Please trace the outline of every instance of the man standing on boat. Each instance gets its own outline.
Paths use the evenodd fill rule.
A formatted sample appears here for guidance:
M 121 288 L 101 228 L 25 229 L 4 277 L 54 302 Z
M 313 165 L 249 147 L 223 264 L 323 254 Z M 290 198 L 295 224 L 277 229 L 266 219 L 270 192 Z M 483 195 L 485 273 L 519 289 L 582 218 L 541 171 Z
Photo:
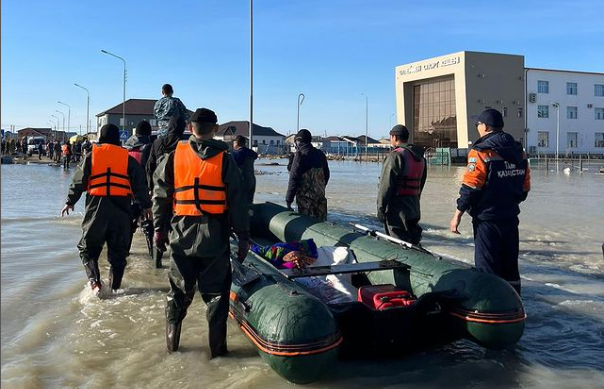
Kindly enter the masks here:
M 159 129 L 159 136 L 165 136 L 168 132 L 168 123 L 172 117 L 181 117 L 184 121 L 188 120 L 189 112 L 181 100 L 173 96 L 173 87 L 169 84 L 164 84 L 162 87 L 162 98 L 157 101 L 154 106 L 154 114 L 156 118 Z
M 239 134 L 233 142 L 233 148 L 232 155 L 240 170 L 242 177 L 244 189 L 248 203 L 251 207 L 253 203 L 256 185 L 256 180 L 254 170 L 254 161 L 258 158 L 258 154 L 254 151 L 246 147 L 246 138 Z
M 468 166 L 463 178 L 456 210 L 450 224 L 451 232 L 459 234 L 458 228 L 463 214 L 467 211 L 472 217 L 475 248 L 475 265 L 478 270 L 497 275 L 509 282 L 520 295 L 521 283 L 518 268 L 519 238 L 518 227 L 519 203 L 526 199 L 530 188 L 530 172 L 526 155 L 521 146 L 511 135 L 503 131 L 504 123 L 501 113 L 494 109 L 486 109 L 478 118 L 476 127 L 480 137 L 474 144 L 468 154 Z
M 379 189 L 377 201 L 377 213 L 379 221 L 384 223 L 386 232 L 391 236 L 418 245 L 421 240 L 422 229 L 419 224 L 421 216 L 420 207 L 420 197 L 427 178 L 427 166 L 423 149 L 408 142 L 409 136 L 409 131 L 404 125 L 398 124 L 393 127 L 390 132 L 390 143 L 394 150 L 388 154 L 384 160 L 379 185 Z
M 104 244 L 107 243 L 107 255 L 110 265 L 110 286 L 114 291 L 120 288 L 128 253 L 130 234 L 130 210 L 131 196 L 133 195 L 147 217 L 151 215 L 151 202 L 145 180 L 144 171 L 135 159 L 129 156 L 127 150 L 120 146 L 119 128 L 111 123 L 101 127 L 99 141 L 77 167 L 69 191 L 66 203 L 61 212 L 62 216 L 69 213 L 80 198 L 83 192 L 87 191 L 85 214 L 82 224 L 83 234 L 78 246 L 83 264 L 93 291 L 98 294 L 102 288 L 98 260 Z
M 191 117 L 189 126 L 193 134 L 189 140 L 179 142 L 175 149 L 162 159 L 154 173 L 153 210 L 156 247 L 164 246 L 168 240 L 165 225 L 171 224 L 169 242 L 171 260 L 171 268 L 169 273 L 170 289 L 167 297 L 166 316 L 166 339 L 169 352 L 178 351 L 182 322 L 193 299 L 196 284 L 207 307 L 206 314 L 209 326 L 209 339 L 211 358 L 227 354 L 226 325 L 229 307 L 229 294 L 231 282 L 230 251 L 229 237 L 232 230 L 237 235 L 239 244 L 237 259 L 243 262 L 249 247 L 249 221 L 248 208 L 238 166 L 229 153 L 227 143 L 212 139 L 218 128 L 216 114 L 208 109 L 200 108 Z
M 296 151 L 291 164 L 288 188 L 286 196 L 286 203 L 288 208 L 290 208 L 295 196 L 298 208 L 298 212 L 315 218 L 321 220 L 325 220 L 327 216 L 327 201 L 325 195 L 325 189 L 330 177 L 330 172 L 325 154 L 320 150 L 317 149 L 311 144 L 312 136 L 308 129 L 301 129 L 295 136 Z

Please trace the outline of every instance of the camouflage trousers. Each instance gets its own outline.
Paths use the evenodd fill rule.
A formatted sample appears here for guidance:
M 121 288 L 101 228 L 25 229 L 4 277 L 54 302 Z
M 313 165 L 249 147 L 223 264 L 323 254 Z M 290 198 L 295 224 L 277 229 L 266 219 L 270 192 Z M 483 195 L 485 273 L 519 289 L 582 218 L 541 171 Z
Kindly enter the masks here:
M 296 201 L 299 213 L 321 220 L 326 220 L 327 216 L 327 201 L 325 197 L 313 198 L 308 197 L 304 196 L 296 196 Z

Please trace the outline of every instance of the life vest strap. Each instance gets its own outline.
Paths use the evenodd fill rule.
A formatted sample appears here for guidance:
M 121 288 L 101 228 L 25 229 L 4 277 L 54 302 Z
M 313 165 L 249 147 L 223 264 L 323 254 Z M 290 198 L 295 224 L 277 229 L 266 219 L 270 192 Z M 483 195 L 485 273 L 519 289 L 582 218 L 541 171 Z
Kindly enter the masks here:
M 226 188 L 225 187 L 206 185 L 201 184 L 196 187 L 195 185 L 189 186 L 184 186 L 177 188 L 175 188 L 174 192 L 182 192 L 190 190 L 198 189 L 202 189 L 215 191 L 219 191 L 226 192 Z
M 128 181 L 129 177 L 128 176 L 116 173 L 111 172 L 109 167 L 108 170 L 108 171 L 104 173 L 102 173 L 95 175 L 89 177 L 89 180 L 92 180 L 104 177 L 108 175 L 120 178 L 127 179 Z

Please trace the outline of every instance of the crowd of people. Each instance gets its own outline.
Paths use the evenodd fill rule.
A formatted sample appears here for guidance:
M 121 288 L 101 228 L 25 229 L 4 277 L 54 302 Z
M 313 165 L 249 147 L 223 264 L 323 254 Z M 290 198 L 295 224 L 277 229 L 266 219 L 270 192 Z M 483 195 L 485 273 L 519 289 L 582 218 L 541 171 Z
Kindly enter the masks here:
M 132 137 L 121 147 L 118 128 L 112 124 L 102 126 L 98 140 L 83 157 L 76 169 L 62 213 L 68 215 L 83 193 L 87 192 L 83 232 L 78 248 L 92 290 L 96 293 L 107 287 L 116 292 L 120 289 L 137 221 L 148 221 L 152 226 L 154 248 L 170 256 L 169 285 L 166 308 L 166 345 L 170 352 L 178 351 L 182 324 L 197 287 L 207 307 L 211 358 L 227 354 L 226 329 L 231 281 L 230 238 L 233 233 L 238 242 L 237 261 L 244 261 L 250 246 L 249 216 L 256 186 L 254 163 L 259 155 L 247 147 L 245 137 L 239 135 L 230 146 L 213 138 L 219 128 L 216 112 L 200 107 L 190 117 L 184 104 L 173 96 L 173 87 L 167 84 L 162 87 L 162 98 L 154 105 L 159 127 L 158 138 L 152 141 L 152 126 L 146 121 L 139 122 Z M 463 214 L 467 212 L 472 216 L 476 246 L 476 266 L 478 270 L 500 275 L 520 293 L 520 281 L 518 273 L 518 204 L 525 199 L 530 188 L 529 167 L 521 147 L 503 128 L 503 118 L 498 111 L 491 109 L 480 114 L 477 127 L 480 137 L 470 151 L 455 214 L 450 224 L 451 231 L 456 233 Z M 377 214 L 389 235 L 419 246 L 422 236 L 420 202 L 428 171 L 422 148 L 409 143 L 409 130 L 399 123 L 390 130 L 390 142 L 393 148 L 384 161 L 379 186 Z M 330 170 L 325 155 L 311 144 L 312 134 L 303 128 L 295 135 L 295 149 L 288 164 L 289 178 L 285 203 L 290 210 L 295 199 L 298 212 L 322 221 L 326 220 L 328 212 L 325 191 L 330 179 Z M 110 267 L 108 287 L 102 284 L 98 261 L 105 243 Z M 192 135 L 184 137 L 187 125 Z M 80 144 L 79 150 L 89 149 Z

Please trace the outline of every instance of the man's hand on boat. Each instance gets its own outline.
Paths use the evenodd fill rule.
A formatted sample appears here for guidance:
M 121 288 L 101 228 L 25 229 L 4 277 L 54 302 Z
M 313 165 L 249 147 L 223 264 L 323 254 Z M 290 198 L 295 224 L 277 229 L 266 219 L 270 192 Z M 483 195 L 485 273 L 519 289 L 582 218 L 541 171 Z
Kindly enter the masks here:
M 245 259 L 249 250 L 250 246 L 249 234 L 238 234 L 237 236 L 238 246 L 237 255 L 237 259 L 241 264 Z
M 450 230 L 451 232 L 457 234 L 461 234 L 458 230 L 459 224 L 460 224 L 463 213 L 462 211 L 456 210 L 454 215 L 450 222 Z
M 65 204 L 61 211 L 61 216 L 64 217 L 65 215 L 69 215 L 69 211 L 71 210 L 72 212 L 74 209 L 74 205 L 66 204 Z
M 163 252 L 167 251 L 166 245 L 168 242 L 168 237 L 166 232 L 164 231 L 155 231 L 153 239 L 154 244 L 157 249 Z
M 286 207 L 288 210 L 292 210 L 293 212 L 292 203 L 290 202 L 286 202 Z

